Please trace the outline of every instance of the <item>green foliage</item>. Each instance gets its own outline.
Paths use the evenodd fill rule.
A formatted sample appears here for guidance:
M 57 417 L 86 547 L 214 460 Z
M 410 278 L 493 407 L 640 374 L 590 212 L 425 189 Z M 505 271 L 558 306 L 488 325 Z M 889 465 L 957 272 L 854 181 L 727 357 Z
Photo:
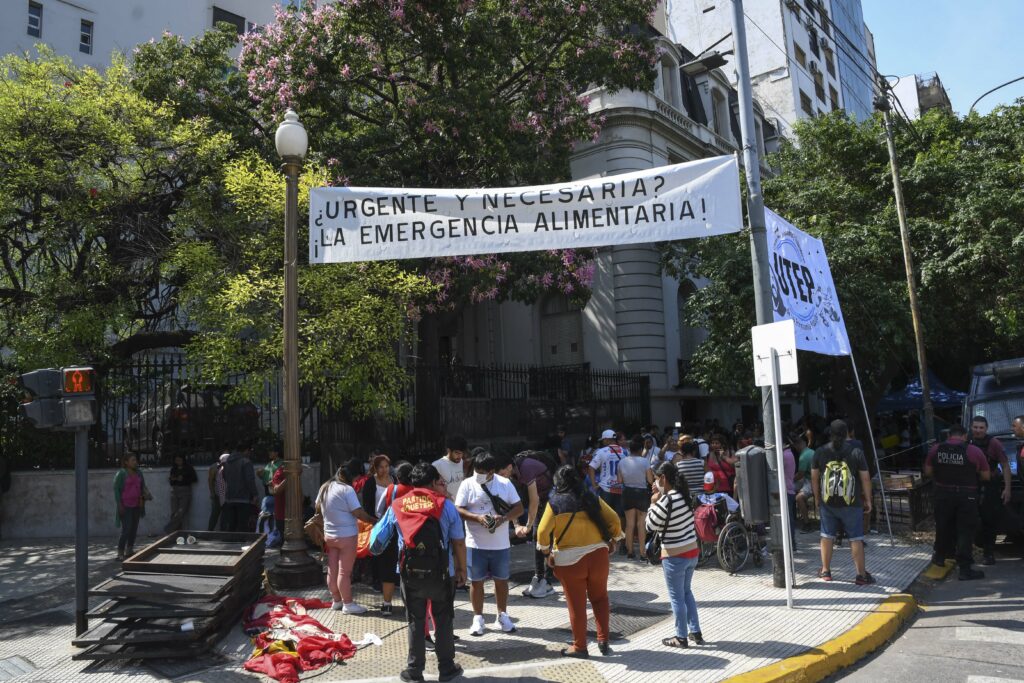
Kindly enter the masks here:
M 41 46 L 38 60 L 9 54 L 0 61 L 0 254 L 0 346 L 12 351 L 11 363 L 26 367 L 86 361 L 103 364 L 117 343 L 157 331 L 160 321 L 173 316 L 177 305 L 159 279 L 160 265 L 172 241 L 170 219 L 229 147 L 227 137 L 208 128 L 203 121 L 176 122 L 170 111 L 139 96 L 131 87 L 125 65 L 118 60 L 103 74 L 76 67 Z
M 896 123 L 896 135 L 930 365 L 953 386 L 964 386 L 969 364 L 1020 355 L 1024 334 L 1020 312 L 1024 281 L 1009 276 L 1024 260 L 1024 102 L 964 119 L 934 111 L 913 124 L 916 136 L 906 123 Z M 764 181 L 766 204 L 802 229 L 824 240 L 852 346 L 870 403 L 886 392 L 895 376 L 916 376 L 916 359 L 900 237 L 883 128 L 879 117 L 858 124 L 837 113 L 799 123 L 796 144 L 787 144 L 769 161 L 778 172 Z M 674 245 L 664 253 L 668 269 L 710 282 L 688 302 L 687 321 L 710 331 L 694 357 L 695 373 L 702 386 L 714 392 L 752 392 L 749 329 L 754 320 L 749 235 L 742 235 Z M 847 360 L 801 353 L 801 385 L 808 389 L 822 389 L 841 403 L 853 399 Z

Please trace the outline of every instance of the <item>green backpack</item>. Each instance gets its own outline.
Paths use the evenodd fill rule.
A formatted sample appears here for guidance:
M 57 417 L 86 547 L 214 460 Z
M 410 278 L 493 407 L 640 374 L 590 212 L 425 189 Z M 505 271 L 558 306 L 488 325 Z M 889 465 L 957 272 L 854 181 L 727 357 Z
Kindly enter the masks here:
M 837 459 L 828 462 L 822 472 L 821 491 L 824 504 L 835 507 L 844 507 L 853 505 L 856 498 L 856 480 L 851 469 L 845 460 Z

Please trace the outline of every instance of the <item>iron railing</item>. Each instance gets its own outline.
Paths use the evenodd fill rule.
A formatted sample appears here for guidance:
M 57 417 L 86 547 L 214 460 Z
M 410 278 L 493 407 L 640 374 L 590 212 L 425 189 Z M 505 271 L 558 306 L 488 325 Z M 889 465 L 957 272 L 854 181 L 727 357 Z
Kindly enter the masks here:
M 302 452 L 312 460 L 325 459 L 328 469 L 352 454 L 365 456 L 373 447 L 413 461 L 441 453 L 446 435 L 463 434 L 473 443 L 489 445 L 498 450 L 538 445 L 561 424 L 572 434 L 595 434 L 608 425 L 629 431 L 650 422 L 650 394 L 648 377 L 636 373 L 591 370 L 588 365 L 553 367 L 511 366 L 416 366 L 409 369 L 410 381 L 402 396 L 406 416 L 394 420 L 379 415 L 357 416 L 349 408 L 333 409 L 319 406 L 310 389 L 300 391 Z M 110 369 L 98 380 L 99 423 L 90 431 L 90 467 L 114 467 L 126 453 L 135 453 L 144 465 L 168 465 L 178 453 L 194 464 L 208 464 L 242 438 L 254 440 L 257 460 L 283 433 L 283 400 L 280 378 L 266 382 L 256 401 L 234 401 L 231 389 L 244 379 L 238 374 L 213 385 L 200 380 L 199 369 L 179 356 L 170 355 L 133 360 Z M 13 469 L 68 469 L 73 466 L 70 434 L 35 431 L 18 417 L 15 403 L 4 407 L 0 446 Z

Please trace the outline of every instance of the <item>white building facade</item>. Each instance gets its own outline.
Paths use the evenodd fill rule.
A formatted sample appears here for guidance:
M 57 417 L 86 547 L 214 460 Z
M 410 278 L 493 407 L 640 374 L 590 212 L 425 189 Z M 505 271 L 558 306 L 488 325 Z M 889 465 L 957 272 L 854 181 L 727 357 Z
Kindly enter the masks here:
M 36 44 L 45 43 L 60 55 L 69 57 L 77 66 L 88 66 L 100 70 L 110 64 L 112 53 L 130 54 L 133 47 L 152 39 L 159 39 L 165 31 L 180 36 L 186 41 L 200 35 L 222 20 L 232 24 L 242 33 L 274 20 L 274 0 L 177 0 L 170 2 L 150 0 L 5 0 L 0 6 L 0 54 L 32 53 Z
M 651 420 L 660 426 L 716 419 L 725 426 L 742 417 L 747 424 L 762 420 L 756 401 L 741 397 L 709 397 L 686 377 L 691 358 L 705 331 L 687 325 L 683 318 L 686 299 L 704 283 L 677 279 L 663 273 L 656 244 L 611 246 L 598 250 L 591 298 L 583 308 L 575 307 L 566 296 L 551 292 L 533 305 L 513 302 L 479 304 L 457 312 L 427 316 L 421 323 L 418 359 L 429 364 L 454 362 L 472 366 L 503 364 L 549 367 L 587 364 L 592 370 L 622 370 L 647 375 L 651 388 Z M 592 179 L 736 152 L 740 145 L 735 92 L 722 71 L 716 70 L 691 77 L 679 69 L 695 55 L 664 38 L 658 38 L 662 55 L 653 92 L 623 91 L 613 94 L 598 90 L 590 93 L 592 111 L 607 117 L 599 141 L 578 146 L 571 162 L 572 179 Z M 778 135 L 757 106 L 757 144 L 762 151 L 773 145 Z M 784 409 L 787 418 L 793 409 L 789 401 Z
M 754 93 L 764 112 L 783 136 L 790 137 L 793 124 L 800 119 L 843 108 L 860 121 L 870 116 L 873 109 L 873 44 L 869 44 L 869 32 L 864 24 L 860 0 L 749 0 L 744 3 L 745 23 L 751 77 Z M 666 27 L 668 37 L 699 54 L 709 49 L 721 52 L 734 48 L 732 38 L 733 4 L 714 0 L 696 0 L 692 2 L 670 2 L 666 4 Z M 735 85 L 735 74 L 729 69 L 730 80 Z

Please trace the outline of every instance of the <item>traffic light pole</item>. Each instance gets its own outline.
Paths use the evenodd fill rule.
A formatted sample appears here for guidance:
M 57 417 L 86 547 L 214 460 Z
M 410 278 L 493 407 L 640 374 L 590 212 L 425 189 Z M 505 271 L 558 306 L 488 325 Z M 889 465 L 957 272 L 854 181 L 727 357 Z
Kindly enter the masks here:
M 747 212 L 750 231 L 756 322 L 761 325 L 773 322 L 768 244 L 754 116 L 752 90 L 749 69 L 743 5 L 742 0 L 733 0 L 733 30 L 743 163 L 747 186 Z M 771 544 L 773 560 L 773 585 L 779 588 L 786 587 L 783 546 L 784 542 L 781 506 L 785 493 L 783 489 L 779 497 L 769 496 Z M 776 433 L 773 403 L 772 389 L 768 387 L 761 387 L 765 450 L 780 449 L 784 440 Z M 774 452 L 767 460 L 774 476 L 779 459 Z
M 76 428 L 75 433 L 75 505 L 76 527 L 75 550 L 75 616 L 76 636 L 81 636 L 88 628 L 86 614 L 88 607 L 87 591 L 88 587 L 88 428 Z

